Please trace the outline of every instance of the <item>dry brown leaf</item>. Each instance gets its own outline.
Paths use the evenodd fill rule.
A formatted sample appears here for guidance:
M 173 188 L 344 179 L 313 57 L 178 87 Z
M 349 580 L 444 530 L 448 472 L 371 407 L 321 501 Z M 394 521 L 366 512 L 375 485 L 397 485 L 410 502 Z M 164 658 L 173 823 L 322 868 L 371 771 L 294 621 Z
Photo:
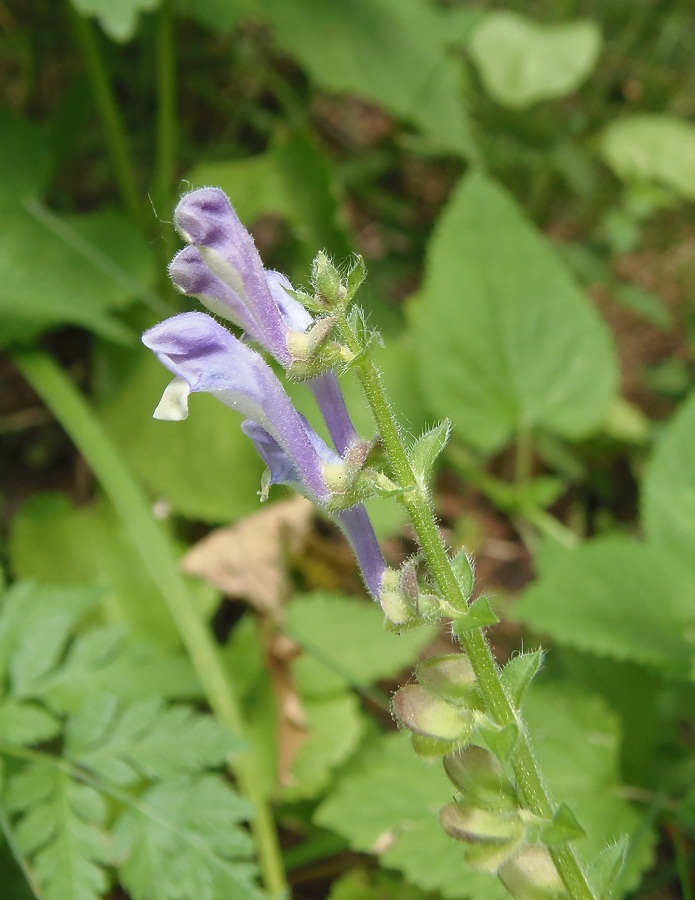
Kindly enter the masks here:
M 312 504 L 306 499 L 298 497 L 285 501 L 275 502 L 253 515 L 232 526 L 218 529 L 192 547 L 182 560 L 182 571 L 202 578 L 228 595 L 244 599 L 263 614 L 275 619 L 280 617 L 283 602 L 289 591 L 286 560 L 288 555 L 297 555 L 302 549 L 311 528 L 314 512 Z

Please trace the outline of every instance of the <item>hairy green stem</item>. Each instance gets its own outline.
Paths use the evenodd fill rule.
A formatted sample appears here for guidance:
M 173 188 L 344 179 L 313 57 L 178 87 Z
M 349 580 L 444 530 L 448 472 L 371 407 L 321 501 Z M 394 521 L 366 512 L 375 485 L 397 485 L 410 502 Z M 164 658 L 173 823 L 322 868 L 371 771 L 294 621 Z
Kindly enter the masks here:
M 115 94 L 109 80 L 93 27 L 89 20 L 75 12 L 73 18 L 76 35 L 81 48 L 96 106 L 104 128 L 106 140 L 112 161 L 114 173 L 123 204 L 131 217 L 142 227 L 144 223 L 143 210 L 140 202 L 137 172 L 124 124 Z
M 178 569 L 178 563 L 168 539 L 153 516 L 148 501 L 127 467 L 117 449 L 83 397 L 63 370 L 49 355 L 36 350 L 17 351 L 13 358 L 18 368 L 53 413 L 84 457 L 116 510 L 170 613 L 193 665 L 211 709 L 237 736 L 245 737 L 242 716 L 212 635 L 192 604 L 189 590 Z M 252 826 L 265 886 L 272 897 L 282 897 L 287 888 L 277 835 L 272 814 L 263 794 L 253 752 L 249 749 L 235 757 L 231 763 L 241 791 L 250 801 L 254 809 Z
M 456 608 L 463 609 L 468 599 L 463 594 L 439 530 L 431 501 L 427 491 L 418 481 L 411 465 L 407 450 L 385 392 L 379 371 L 369 354 L 363 353 L 360 341 L 343 314 L 337 323 L 345 343 L 356 356 L 356 372 L 371 408 L 395 479 L 404 492 L 402 500 L 408 511 L 425 558 L 442 594 Z M 489 712 L 500 727 L 515 723 L 519 731 L 512 764 L 522 798 L 530 811 L 544 818 L 552 817 L 554 807 L 542 781 L 532 750 L 525 724 L 506 693 L 497 664 L 481 628 L 463 632 L 460 639 L 471 663 Z M 549 848 L 559 875 L 572 900 L 597 900 L 595 895 L 572 848 L 568 845 Z
M 177 130 L 176 125 L 176 66 L 175 23 L 171 0 L 165 0 L 158 13 L 156 40 L 156 67 L 157 107 L 155 167 L 153 185 L 153 201 L 156 215 L 168 217 L 176 165 Z M 174 233 L 171 226 L 167 226 L 163 238 L 162 254 L 164 259 L 164 273 L 174 251 Z

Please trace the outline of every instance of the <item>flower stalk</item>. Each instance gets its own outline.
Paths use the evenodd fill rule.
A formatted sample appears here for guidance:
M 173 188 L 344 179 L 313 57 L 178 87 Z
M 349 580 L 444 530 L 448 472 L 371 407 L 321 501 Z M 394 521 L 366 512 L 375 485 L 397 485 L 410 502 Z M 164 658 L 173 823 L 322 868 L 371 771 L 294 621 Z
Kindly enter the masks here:
M 313 270 L 314 296 L 294 291 L 284 276 L 265 270 L 251 238 L 222 191 L 210 187 L 184 196 L 175 213 L 176 227 L 189 246 L 176 255 L 169 269 L 176 286 L 245 331 L 239 339 L 204 312 L 188 312 L 159 324 L 142 338 L 174 376 L 155 413 L 155 418 L 185 419 L 188 393 L 206 391 L 247 417 L 242 427 L 268 466 L 261 497 L 273 483 L 289 484 L 332 515 L 350 540 L 369 592 L 381 605 L 389 627 L 397 630 L 448 617 L 464 652 L 430 660 L 416 669 L 417 684 L 406 685 L 393 696 L 392 713 L 412 734 L 414 750 L 421 756 L 444 759 L 446 773 L 462 796 L 439 813 L 444 830 L 466 845 L 468 863 L 477 870 L 497 873 L 512 895 L 524 900 L 563 895 L 575 900 L 598 898 L 570 843 L 584 833 L 569 809 L 552 801 L 539 772 L 521 710 L 522 695 L 540 665 L 540 654 L 530 654 L 500 670 L 482 629 L 497 619 L 485 597 L 471 602 L 474 579 L 472 564 L 464 551 L 451 558 L 439 532 L 429 487 L 432 465 L 448 439 L 449 422 L 439 424 L 410 447 L 404 440 L 369 349 L 373 341 L 360 310 L 349 309 L 366 272 L 359 259 L 345 277 L 322 252 L 317 255 Z M 387 568 L 362 501 L 369 496 L 396 495 L 408 511 L 421 551 L 398 571 Z M 340 391 L 336 373 L 351 367 L 355 371 L 376 421 L 388 471 L 370 468 L 371 444 L 357 436 Z M 296 410 L 260 351 L 272 354 L 290 380 L 305 381 L 313 391 L 334 443 L 331 449 Z M 418 569 L 424 570 L 428 584 L 420 586 Z

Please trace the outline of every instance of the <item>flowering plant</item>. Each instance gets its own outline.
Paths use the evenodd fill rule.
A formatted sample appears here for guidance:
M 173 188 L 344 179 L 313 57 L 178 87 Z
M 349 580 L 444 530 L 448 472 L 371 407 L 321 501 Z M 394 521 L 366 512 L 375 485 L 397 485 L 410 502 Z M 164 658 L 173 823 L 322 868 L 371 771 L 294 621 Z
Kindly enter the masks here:
M 465 845 L 468 865 L 482 872 L 496 872 L 511 895 L 519 898 L 607 896 L 621 868 L 622 847 L 610 848 L 590 880 L 571 845 L 584 832 L 568 807 L 551 800 L 536 764 L 521 709 L 523 695 L 541 663 L 540 652 L 519 656 L 500 671 L 493 658 L 482 629 L 497 619 L 487 599 L 471 600 L 474 584 L 472 564 L 464 551 L 451 558 L 438 531 L 429 490 L 430 469 L 448 440 L 449 424 L 443 422 L 408 446 L 393 415 L 370 351 L 373 336 L 352 301 L 365 273 L 359 260 L 344 278 L 324 254 L 317 255 L 313 272 L 313 295 L 294 291 L 283 275 L 265 270 L 252 240 L 223 192 L 209 187 L 185 195 L 176 209 L 175 224 L 189 245 L 174 258 L 169 271 L 178 289 L 199 298 L 209 310 L 244 330 L 238 338 L 208 314 L 193 311 L 170 318 L 146 332 L 142 339 L 174 376 L 155 411 L 156 419 L 185 419 L 189 393 L 208 392 L 246 417 L 242 427 L 268 466 L 261 493 L 265 497 L 271 484 L 289 484 L 336 518 L 353 547 L 368 590 L 381 605 L 388 625 L 396 630 L 448 618 L 462 651 L 426 660 L 416 669 L 417 683 L 399 688 L 392 701 L 393 716 L 411 733 L 414 751 L 427 759 L 440 759 L 459 796 L 439 812 L 444 831 Z M 420 545 L 419 553 L 396 571 L 386 566 L 362 500 L 378 494 L 395 494 L 407 509 Z M 376 420 L 387 463 L 386 471 L 369 468 L 371 444 L 356 435 L 336 375 L 350 366 L 356 372 Z M 267 351 L 283 368 L 288 379 L 304 380 L 315 395 L 335 447 L 329 447 L 296 409 L 261 351 Z

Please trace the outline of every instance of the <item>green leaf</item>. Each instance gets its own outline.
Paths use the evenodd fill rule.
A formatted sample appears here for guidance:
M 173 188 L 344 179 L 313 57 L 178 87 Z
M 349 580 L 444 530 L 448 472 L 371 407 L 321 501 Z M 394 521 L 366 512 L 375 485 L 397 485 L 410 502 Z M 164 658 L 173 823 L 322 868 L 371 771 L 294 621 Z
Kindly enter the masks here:
M 134 334 L 109 313 L 129 306 L 137 293 L 147 292 L 146 284 L 150 281 L 152 260 L 150 251 L 133 225 L 118 214 L 106 211 L 62 218 L 51 213 L 35 200 L 18 201 L 0 194 L 0 212 L 8 232 L 0 250 L 0 276 L 3 286 L 0 302 L 0 313 L 3 319 L 2 344 L 33 339 L 45 329 L 70 324 L 87 328 L 108 339 L 124 343 L 135 343 Z
M 494 611 L 488 597 L 480 596 L 470 604 L 465 612 L 457 615 L 452 624 L 452 629 L 455 634 L 459 636 L 468 631 L 478 628 L 484 627 L 498 623 L 500 619 Z
M 421 483 L 428 485 L 431 471 L 437 458 L 444 449 L 449 438 L 451 427 L 451 422 L 447 419 L 428 430 L 415 441 L 410 451 L 411 462 L 416 475 Z
M 307 720 L 308 735 L 293 761 L 290 775 L 292 779 L 283 792 L 283 800 L 289 801 L 317 797 L 329 782 L 333 770 L 351 755 L 364 733 L 364 720 L 356 695 L 349 694 L 342 696 L 304 700 L 303 707 Z
M 550 824 L 542 828 L 540 835 L 542 842 L 549 846 L 575 840 L 584 836 L 586 832 L 578 822 L 574 814 L 564 802 L 557 809 Z
M 103 799 L 92 787 L 74 782 L 68 775 L 51 762 L 30 764 L 21 775 L 10 780 L 7 795 L 7 805 L 10 811 L 23 811 L 13 833 L 18 847 L 29 859 L 34 876 L 41 887 L 44 900 L 101 900 L 109 886 L 102 866 L 111 860 L 104 830 L 107 809 Z
M 4 109 L 0 111 L 0 196 L 22 199 L 40 195 L 47 187 L 51 169 L 51 157 L 44 130 L 33 122 L 18 117 Z
M 557 24 L 542 24 L 515 12 L 498 10 L 488 13 L 476 28 L 468 44 L 468 51 L 480 74 L 485 89 L 492 98 L 504 106 L 514 109 L 522 109 L 541 101 L 563 97 L 577 89 L 588 76 L 596 64 L 601 47 L 601 34 L 594 21 L 582 20 Z
M 256 0 L 257 13 L 270 21 L 277 43 L 304 67 L 320 87 L 338 93 L 353 93 L 380 104 L 393 114 L 413 122 L 444 149 L 468 156 L 474 152 L 460 87 L 460 75 L 454 62 L 443 52 L 442 25 L 446 18 L 421 0 L 400 3 L 395 0 L 354 0 L 349 4 L 327 4 L 319 0 Z
M 390 734 L 380 738 L 377 743 L 365 749 L 364 755 L 351 763 L 332 794 L 319 808 L 315 816 L 315 822 L 344 836 L 354 850 L 380 854 L 382 865 L 402 871 L 410 882 L 427 890 L 441 891 L 445 898 L 468 897 L 472 900 L 504 900 L 506 893 L 494 877 L 473 872 L 462 859 L 453 842 L 441 829 L 436 814 L 438 808 L 451 800 L 451 787 L 440 766 L 428 764 L 414 755 L 406 734 Z
M 383 615 L 376 604 L 360 601 L 339 595 L 317 593 L 294 598 L 288 609 L 287 631 L 306 651 L 294 664 L 294 673 L 302 694 L 306 696 L 324 696 L 342 692 L 346 686 L 366 686 L 382 679 L 396 675 L 411 664 L 436 634 L 436 627 L 426 627 L 397 635 L 383 628 Z
M 59 494 L 40 494 L 31 499 L 13 520 L 10 542 L 10 553 L 14 571 L 20 577 L 51 584 L 102 584 L 104 589 L 103 608 L 107 618 L 116 622 L 126 622 L 137 637 L 155 639 L 163 646 L 178 646 L 180 639 L 169 614 L 162 604 L 151 602 L 154 589 L 152 578 L 119 519 L 106 504 L 74 508 L 68 498 Z M 41 553 L 36 552 L 37 547 L 43 548 Z
M 195 779 L 176 779 L 145 791 L 140 803 L 122 814 L 114 826 L 115 853 L 120 880 L 135 900 L 179 900 L 183 897 L 199 900 L 262 900 L 263 896 L 254 883 L 255 868 L 247 862 L 252 846 L 249 836 L 238 824 L 249 815 L 249 808 L 224 780 L 213 775 Z
M 589 869 L 589 875 L 592 885 L 600 897 L 611 898 L 613 894 L 613 889 L 620 877 L 627 857 L 629 841 L 624 837 L 606 847 Z
M 620 660 L 632 660 L 674 677 L 688 678 L 692 675 L 695 644 L 691 635 L 693 577 L 659 548 L 623 536 L 612 536 L 593 540 L 572 551 L 557 548 L 543 566 L 540 578 L 525 591 L 515 604 L 512 614 L 543 634 L 549 634 L 557 641 L 582 650 Z
M 589 864 L 597 859 L 606 847 L 627 834 L 631 836 L 631 853 L 625 872 L 620 881 L 621 891 L 637 888 L 639 874 L 652 863 L 655 837 L 654 831 L 646 825 L 640 813 L 622 798 L 620 775 L 620 725 L 617 717 L 598 696 L 584 694 L 566 684 L 551 685 L 536 684 L 527 697 L 524 709 L 539 767 L 555 801 L 567 804 L 586 833 L 572 844 L 580 857 Z
M 159 698 L 151 698 L 126 706 L 118 704 L 116 697 L 94 693 L 90 695 L 78 713 L 68 722 L 65 745 L 65 756 L 106 780 L 119 785 L 133 784 L 143 778 L 172 779 L 209 767 L 221 765 L 230 753 L 240 750 L 241 744 L 226 728 L 210 716 L 197 713 L 185 706 L 164 707 Z
M 82 15 L 96 18 L 105 33 L 114 40 L 120 42 L 126 42 L 133 38 L 137 29 L 139 15 L 143 12 L 152 10 L 160 6 L 161 0 L 70 0 L 76 10 Z
M 75 638 L 68 647 L 65 657 L 57 668 L 48 673 L 33 688 L 34 692 L 46 701 L 51 708 L 62 713 L 73 713 L 78 711 L 91 693 L 112 693 L 122 701 L 129 702 L 153 696 L 165 699 L 199 699 L 201 689 L 187 657 L 180 653 L 165 653 L 155 646 L 133 641 L 124 626 L 108 626 L 103 628 L 91 628 Z
M 509 760 L 516 745 L 518 738 L 518 726 L 514 723 L 510 723 L 502 728 L 487 728 L 481 727 L 479 730 L 481 735 L 487 744 L 491 752 L 503 763 Z
M 71 588 L 42 587 L 26 582 L 18 582 L 0 597 L 0 675 L 11 670 L 11 683 L 14 694 L 19 692 L 55 665 L 63 650 L 71 629 L 98 602 L 101 592 L 94 588 L 75 587 Z
M 542 665 L 543 657 L 543 652 L 540 648 L 535 651 L 527 653 L 523 653 L 511 658 L 502 671 L 502 677 L 505 687 L 509 693 L 516 707 L 520 708 L 526 691 Z
M 0 703 L 0 740 L 8 744 L 29 745 L 42 742 L 56 736 L 61 730 L 60 723 L 47 711 L 36 703 L 22 703 L 6 697 Z
M 630 182 L 656 182 L 689 201 L 695 199 L 695 125 L 683 119 L 663 114 L 640 114 L 619 119 L 610 123 L 601 134 L 601 152 L 606 162 L 623 181 Z
M 693 551 L 695 544 L 695 455 L 692 450 L 695 445 L 695 392 L 693 392 L 662 431 L 653 456 L 645 472 L 642 501 L 643 524 L 650 542 L 667 553 L 675 556 L 695 574 L 695 558 Z
M 152 414 L 169 379 L 168 374 L 152 354 L 139 352 L 123 360 L 124 374 L 118 393 L 108 399 L 102 410 L 103 421 L 116 443 L 152 494 L 186 516 L 208 522 L 228 522 L 258 509 L 258 494 L 263 465 L 252 444 L 240 429 L 240 418 L 209 395 L 196 395 L 191 398 L 189 419 L 175 423 L 152 420 Z
M 618 370 L 610 332 L 547 243 L 500 187 L 477 171 L 463 178 L 439 221 L 428 251 L 427 273 L 421 298 L 413 310 L 414 337 L 420 364 L 422 389 L 433 413 L 450 415 L 461 438 L 490 453 L 501 447 L 518 432 L 542 428 L 570 439 L 579 438 L 598 428 L 616 392 Z

